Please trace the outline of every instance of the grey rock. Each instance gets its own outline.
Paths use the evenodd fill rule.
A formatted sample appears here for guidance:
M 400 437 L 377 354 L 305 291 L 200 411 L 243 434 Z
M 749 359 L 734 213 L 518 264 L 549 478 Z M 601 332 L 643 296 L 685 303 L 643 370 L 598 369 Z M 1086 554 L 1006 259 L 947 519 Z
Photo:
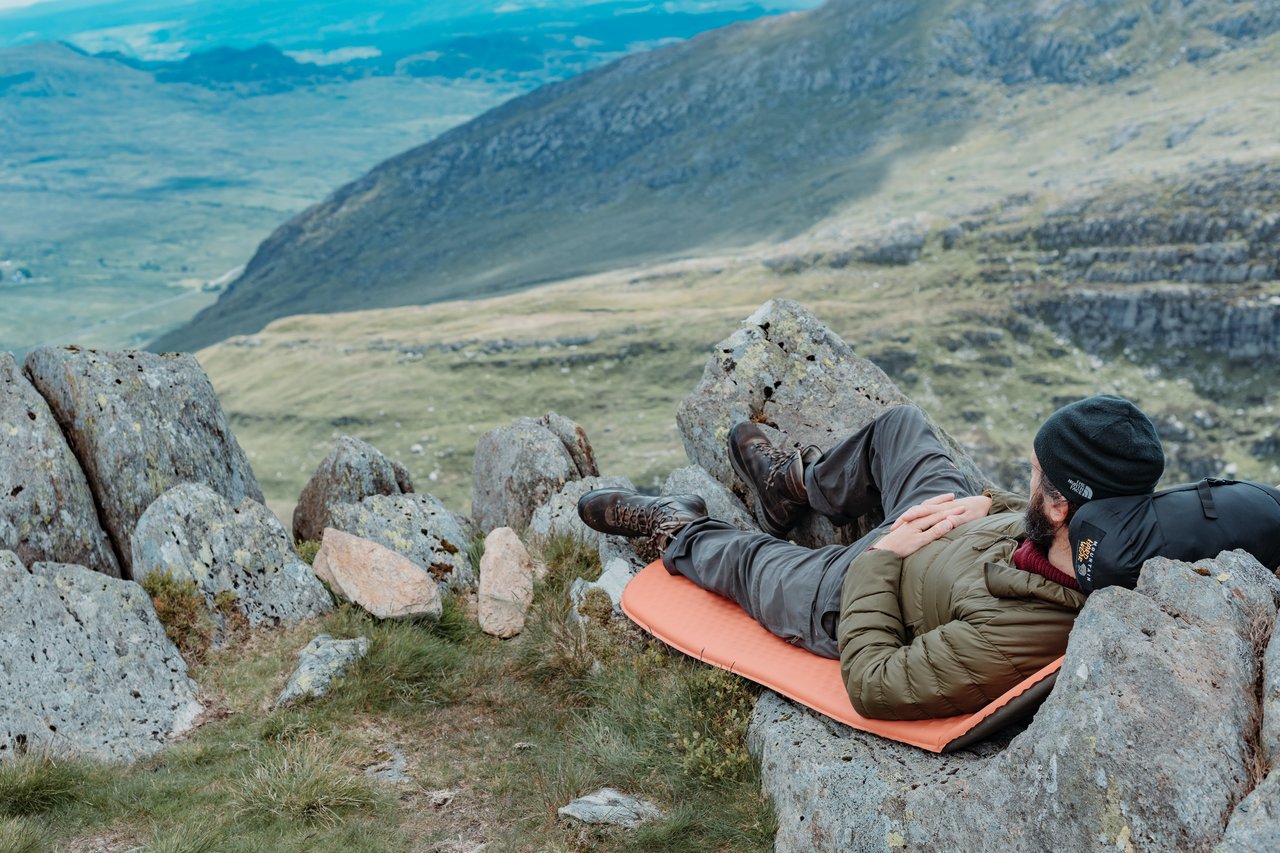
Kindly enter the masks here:
M 366 497 L 378 495 L 396 495 L 413 491 L 407 470 L 399 468 L 372 445 L 350 436 L 339 436 L 333 448 L 321 463 L 302 491 L 292 519 L 294 541 L 319 541 L 325 526 L 331 526 L 331 512 L 334 506 L 345 503 L 358 503 Z
M 366 775 L 379 781 L 394 783 L 401 783 L 411 781 L 406 772 L 407 766 L 407 758 L 398 744 L 384 744 L 379 748 L 382 754 L 386 756 L 383 760 L 365 768 Z
M 203 484 L 184 484 L 172 488 L 155 501 L 139 519 L 132 539 L 132 566 L 139 582 L 154 572 L 168 571 L 178 578 L 195 581 L 211 610 L 216 612 L 215 601 L 220 593 L 230 593 L 251 626 L 290 624 L 328 612 L 332 607 L 329 596 L 310 568 L 293 552 L 287 531 L 265 506 L 246 497 L 237 507 Z
M 582 427 L 570 419 L 554 412 L 550 412 L 538 419 L 538 423 L 559 438 L 573 460 L 579 476 L 584 478 L 600 476 L 591 444 Z
M 943 757 L 850 731 L 765 694 L 753 714 L 749 743 L 761 760 L 764 786 L 779 810 L 778 850 L 1006 849 L 1205 849 L 1217 843 L 1234 807 L 1252 787 L 1252 740 L 1259 711 L 1255 688 L 1257 626 L 1274 617 L 1271 586 L 1260 567 L 1249 567 L 1247 556 L 1234 552 L 1195 565 L 1158 559 L 1145 564 L 1137 591 L 1109 587 L 1091 596 L 1076 623 L 1056 686 L 1029 726 L 1010 738 L 1008 732 L 966 751 Z
M 394 496 L 372 496 L 356 504 L 341 504 L 332 509 L 332 526 L 339 530 L 380 544 L 410 559 L 428 571 L 435 580 L 458 590 L 474 588 L 476 581 L 475 570 L 466 553 L 472 536 L 464 520 L 447 510 L 441 502 L 428 493 Z
M 621 599 L 624 589 L 636 572 L 636 568 L 627 559 L 615 558 L 605 565 L 599 578 L 595 581 L 587 581 L 581 578 L 576 579 L 570 589 L 570 596 L 572 613 L 580 622 L 584 616 L 584 610 L 589 596 L 594 589 L 608 597 L 614 615 L 621 615 Z
M 509 427 L 500 427 L 483 434 L 477 445 L 473 467 L 472 517 L 484 532 L 503 526 L 522 532 L 528 527 L 534 511 L 569 482 L 581 478 L 578 461 L 559 435 L 535 420 L 520 417 Z
M 82 565 L 116 578 L 120 576 L 119 562 L 100 523 L 89 485 L 46 402 L 24 376 L 12 355 L 0 352 L 0 549 L 12 550 L 26 565 L 43 560 Z
M 156 752 L 172 737 L 191 728 L 202 709 L 196 699 L 196 686 L 188 676 L 186 664 L 166 636 L 148 596 L 138 584 L 72 565 L 38 563 L 28 572 L 12 552 L 0 552 L 0 582 L 6 593 L 0 599 L 0 760 L 25 748 L 125 762 Z
M 876 365 L 863 358 L 798 303 L 786 300 L 769 300 L 743 323 L 743 328 L 716 346 L 697 388 L 682 401 L 676 417 L 688 459 L 740 495 L 748 494 L 731 469 L 727 453 L 727 436 L 732 424 L 747 420 L 759 421 L 774 439 L 796 448 L 814 444 L 825 451 L 891 407 L 911 402 Z M 811 515 L 793 534 L 794 541 L 813 546 L 850 541 L 879 522 L 879 518 L 866 518 L 857 529 L 836 530 L 824 519 Z M 969 457 L 946 432 L 931 424 L 974 489 L 980 492 L 985 480 Z
M 699 465 L 691 465 L 675 470 L 669 475 L 662 488 L 662 495 L 694 494 L 702 497 L 708 508 L 708 513 L 711 517 L 730 523 L 742 530 L 759 531 L 753 517 L 741 500 Z
M 328 694 L 330 686 L 348 670 L 350 666 L 367 655 L 370 641 L 365 637 L 342 640 L 334 639 L 330 634 L 319 634 L 298 652 L 299 663 L 276 700 L 275 707 L 280 708 L 305 697 L 322 697 Z
M 1273 628 L 1262 662 L 1261 698 L 1262 704 L 1262 716 L 1259 747 L 1268 766 L 1280 766 L 1280 632 Z
M 232 433 L 210 381 L 193 355 L 172 353 L 160 355 L 147 352 L 100 352 L 69 347 L 36 349 L 27 355 L 24 371 L 45 398 L 84 471 L 125 574 L 131 571 L 131 539 L 135 523 L 152 502 L 170 488 L 183 482 L 203 483 L 236 505 L 248 497 L 262 504 L 263 496 L 246 457 Z
M 1236 806 L 1221 842 L 1216 848 L 1217 853 L 1272 853 L 1280 848 L 1280 771 L 1274 768 L 1247 797 Z
M 647 821 L 661 818 L 664 814 L 653 803 L 626 795 L 612 788 L 606 787 L 577 799 L 558 809 L 558 815 L 573 818 L 586 823 L 613 825 L 629 828 L 634 828 Z
M 533 512 L 528 529 L 529 539 L 544 542 L 552 537 L 563 535 L 571 536 L 598 549 L 601 555 L 601 565 L 607 563 L 606 554 L 609 558 L 620 557 L 626 559 L 635 552 L 625 537 L 607 535 L 589 528 L 577 515 L 577 501 L 589 491 L 602 488 L 634 489 L 633 484 L 627 478 L 610 476 L 605 477 L 593 476 L 569 482 Z

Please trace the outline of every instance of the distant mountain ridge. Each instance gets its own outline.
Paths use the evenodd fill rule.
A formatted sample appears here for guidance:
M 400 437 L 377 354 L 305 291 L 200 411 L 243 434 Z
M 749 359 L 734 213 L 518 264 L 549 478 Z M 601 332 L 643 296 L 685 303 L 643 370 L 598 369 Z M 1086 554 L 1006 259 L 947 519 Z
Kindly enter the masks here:
M 833 0 L 819 9 L 734 25 L 667 48 L 636 55 L 506 103 L 432 142 L 393 158 L 280 227 L 258 250 L 241 277 L 189 325 L 152 343 L 156 349 L 195 349 L 290 314 L 415 304 L 508 290 L 544 281 L 688 252 L 791 237 L 875 189 L 892 163 L 869 152 L 890 134 L 917 148 L 951 146 L 981 114 L 979 106 L 991 87 L 1086 86 L 1133 78 L 1180 63 L 1199 62 L 1280 31 L 1280 1 L 1176 3 L 1105 0 L 1083 3 Z

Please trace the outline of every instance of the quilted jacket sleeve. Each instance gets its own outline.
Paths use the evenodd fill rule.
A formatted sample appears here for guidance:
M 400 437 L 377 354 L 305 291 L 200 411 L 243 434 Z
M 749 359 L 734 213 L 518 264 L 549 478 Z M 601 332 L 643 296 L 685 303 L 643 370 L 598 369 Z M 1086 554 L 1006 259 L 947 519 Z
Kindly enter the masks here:
M 1001 489 L 995 486 L 988 486 L 984 493 L 992 499 L 992 505 L 988 514 L 994 514 L 1006 512 L 1014 512 L 1021 513 L 1026 511 L 1029 502 L 1027 498 L 1021 495 Z
M 959 618 L 912 638 L 901 616 L 898 592 L 903 560 L 888 550 L 872 550 L 859 555 L 848 572 L 839 629 L 841 670 L 853 708 L 865 717 L 883 719 L 921 719 L 950 716 L 978 710 L 1023 677 L 979 625 Z

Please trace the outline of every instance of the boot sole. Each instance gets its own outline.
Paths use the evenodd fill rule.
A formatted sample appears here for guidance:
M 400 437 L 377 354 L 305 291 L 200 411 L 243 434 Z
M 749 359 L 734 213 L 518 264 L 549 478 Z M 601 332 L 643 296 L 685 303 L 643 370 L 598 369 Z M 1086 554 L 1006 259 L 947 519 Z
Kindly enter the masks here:
M 737 444 L 732 439 L 732 430 L 728 447 L 731 466 L 743 484 L 748 488 L 753 500 L 756 519 L 763 530 L 776 538 L 785 538 L 791 527 L 780 527 L 773 522 L 765 511 L 762 501 L 746 472 L 746 466 L 738 451 Z

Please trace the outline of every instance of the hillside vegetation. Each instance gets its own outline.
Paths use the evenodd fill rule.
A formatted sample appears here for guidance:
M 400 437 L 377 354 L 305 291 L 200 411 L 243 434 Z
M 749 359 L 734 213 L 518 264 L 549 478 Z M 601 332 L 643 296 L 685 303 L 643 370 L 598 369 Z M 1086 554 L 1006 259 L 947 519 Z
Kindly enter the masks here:
M 666 258 L 693 256 L 828 231 L 830 224 L 912 214 L 944 205 L 943 212 L 1029 190 L 1068 192 L 1107 177 L 1187 168 L 1205 158 L 1248 157 L 1273 144 L 1275 32 L 1280 22 L 1274 3 L 1205 2 L 1168 10 L 1137 2 L 1046 4 L 832 1 L 817 10 L 736 25 L 663 49 L 640 54 L 509 102 L 428 144 L 393 158 L 276 231 L 223 296 L 188 326 L 153 343 L 156 348 L 196 348 L 289 314 L 415 304 L 485 294 Z

